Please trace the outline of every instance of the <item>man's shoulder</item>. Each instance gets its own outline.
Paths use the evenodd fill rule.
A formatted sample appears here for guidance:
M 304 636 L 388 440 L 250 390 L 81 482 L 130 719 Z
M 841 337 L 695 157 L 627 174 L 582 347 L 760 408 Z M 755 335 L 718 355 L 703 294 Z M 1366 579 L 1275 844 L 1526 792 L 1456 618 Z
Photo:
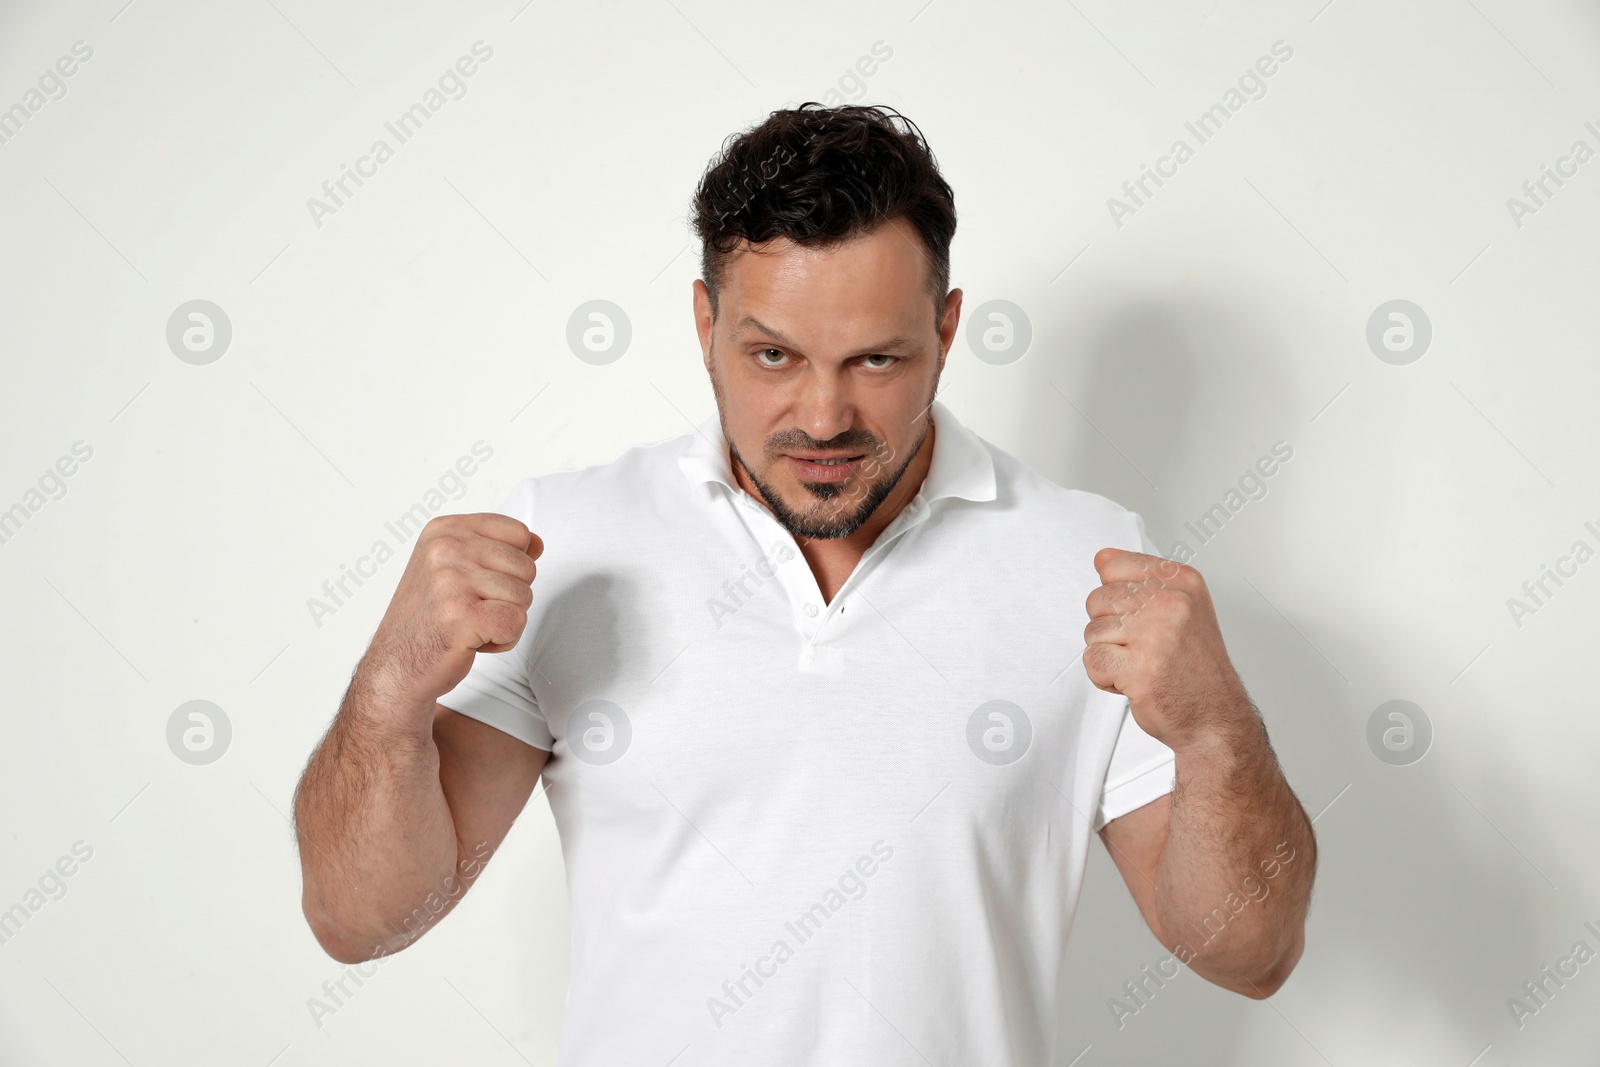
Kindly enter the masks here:
M 1040 473 L 1025 461 L 985 440 L 985 444 L 994 460 L 998 492 L 1025 513 L 1063 519 L 1076 523 L 1110 523 L 1114 525 L 1132 521 L 1133 512 L 1113 498 L 1088 490 L 1064 486 Z
M 695 430 L 664 438 L 628 446 L 610 460 L 528 476 L 514 484 L 507 497 L 506 510 L 531 510 L 536 504 L 545 509 L 568 503 L 617 509 L 628 507 L 649 507 L 655 494 L 681 492 L 688 484 L 678 462 L 686 453 Z
M 994 460 L 998 515 L 1013 517 L 1019 544 L 1031 544 L 1054 558 L 1064 551 L 1090 558 L 1096 550 L 1107 546 L 1147 552 L 1152 548 L 1141 515 L 1111 497 L 1090 490 L 1065 486 L 1047 477 L 1020 458 L 985 440 L 984 444 Z

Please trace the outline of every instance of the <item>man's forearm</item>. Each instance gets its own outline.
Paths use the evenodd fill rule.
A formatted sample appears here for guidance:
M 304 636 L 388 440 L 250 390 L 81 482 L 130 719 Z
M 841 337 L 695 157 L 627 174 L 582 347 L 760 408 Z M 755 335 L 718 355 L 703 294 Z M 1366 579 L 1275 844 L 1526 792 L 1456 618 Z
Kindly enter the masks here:
M 295 821 L 304 878 L 303 908 L 316 936 L 330 953 L 348 962 L 399 949 L 422 932 L 404 922 L 456 867 L 460 845 L 439 777 L 439 754 L 431 735 L 432 709 L 399 709 L 357 668 L 334 723 L 310 760 L 295 796 Z
M 1303 929 L 1316 862 L 1316 846 L 1309 820 L 1281 773 L 1258 714 L 1253 710 L 1229 736 L 1212 735 L 1176 753 L 1175 787 L 1166 844 L 1156 873 L 1157 907 L 1164 941 L 1197 973 L 1223 987 L 1251 996 L 1267 996 L 1281 984 L 1298 960 L 1303 944 Z

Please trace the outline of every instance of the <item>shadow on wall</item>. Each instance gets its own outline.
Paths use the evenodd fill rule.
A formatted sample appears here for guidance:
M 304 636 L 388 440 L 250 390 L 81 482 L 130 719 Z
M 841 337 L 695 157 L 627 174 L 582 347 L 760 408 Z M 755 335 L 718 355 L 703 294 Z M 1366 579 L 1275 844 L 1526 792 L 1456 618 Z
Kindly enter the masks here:
M 1095 847 L 1065 966 L 1057 1063 L 1069 1063 L 1091 1042 L 1093 1064 L 1175 1063 L 1216 1065 L 1467 1062 L 1492 1041 L 1496 1048 L 1481 1064 L 1500 1063 L 1499 1054 L 1538 1048 L 1537 1019 L 1519 1035 L 1505 1004 L 1540 967 L 1568 951 L 1584 917 L 1573 892 L 1559 894 L 1547 881 L 1559 850 L 1539 826 L 1495 820 L 1516 844 L 1511 847 L 1462 794 L 1493 818 L 1482 797 L 1494 797 L 1496 811 L 1532 810 L 1526 785 L 1476 768 L 1462 781 L 1473 752 L 1501 752 L 1500 737 L 1483 733 L 1493 709 L 1474 705 L 1469 684 L 1450 687 L 1457 654 L 1414 635 L 1402 649 L 1372 647 L 1383 625 L 1364 626 L 1354 613 L 1329 618 L 1279 596 L 1270 606 L 1257 591 L 1283 587 L 1281 576 L 1316 566 L 1324 603 L 1362 577 L 1337 573 L 1356 559 L 1295 559 L 1287 509 L 1266 507 L 1250 518 L 1258 537 L 1230 560 L 1227 540 L 1244 534 L 1226 528 L 1196 561 L 1212 590 L 1232 657 L 1262 713 L 1285 774 L 1311 816 L 1339 797 L 1316 824 L 1320 853 L 1305 954 L 1287 985 L 1267 1003 L 1236 996 L 1186 971 L 1135 1001 L 1124 987 L 1171 956 L 1146 928 L 1104 848 Z M 1158 545 L 1170 546 L 1187 503 L 1173 489 L 1183 483 L 1227 486 L 1238 454 L 1253 454 L 1307 420 L 1305 404 L 1282 379 L 1270 346 L 1241 320 L 1216 307 L 1144 304 L 1111 310 L 1077 332 L 1086 343 L 1072 346 L 1053 379 L 1099 429 L 1067 408 L 1073 484 L 1141 510 Z M 1366 719 L 1380 703 L 1400 695 L 1423 703 L 1435 731 L 1432 749 L 1420 762 L 1398 768 L 1380 761 L 1366 745 Z M 1053 389 L 1031 391 L 1036 422 L 1024 429 L 1043 435 L 1065 406 Z M 1388 692 L 1396 663 L 1403 666 L 1411 693 Z M 1113 997 L 1135 1012 L 1113 1011 Z

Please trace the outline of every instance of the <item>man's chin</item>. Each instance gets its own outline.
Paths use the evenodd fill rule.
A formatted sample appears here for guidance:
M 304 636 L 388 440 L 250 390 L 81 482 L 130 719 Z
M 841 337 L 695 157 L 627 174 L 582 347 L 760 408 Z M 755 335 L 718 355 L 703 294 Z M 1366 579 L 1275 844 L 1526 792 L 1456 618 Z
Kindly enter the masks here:
M 785 525 L 788 532 L 798 541 L 824 541 L 844 539 L 857 531 L 861 524 L 857 523 L 846 527 L 840 527 L 832 525 L 821 527 L 802 525 L 797 527 Z
M 820 513 L 812 510 L 817 501 L 809 492 L 803 492 L 805 507 L 796 508 L 790 500 L 783 500 L 783 510 L 778 515 L 780 522 L 794 537 L 815 540 L 828 540 L 845 538 L 859 530 L 870 517 L 870 513 L 860 514 L 856 508 L 848 507 L 836 510 L 836 505 Z M 838 501 L 837 493 L 832 500 Z
M 886 497 L 893 485 L 868 483 L 857 474 L 840 482 L 806 482 L 793 477 L 793 472 L 779 472 L 777 484 L 746 469 L 760 497 L 785 529 L 798 540 L 833 540 L 849 537 L 863 527 Z
M 818 483 L 798 481 L 798 493 L 790 495 L 802 497 L 808 503 L 819 501 L 832 501 L 850 494 L 850 483 Z

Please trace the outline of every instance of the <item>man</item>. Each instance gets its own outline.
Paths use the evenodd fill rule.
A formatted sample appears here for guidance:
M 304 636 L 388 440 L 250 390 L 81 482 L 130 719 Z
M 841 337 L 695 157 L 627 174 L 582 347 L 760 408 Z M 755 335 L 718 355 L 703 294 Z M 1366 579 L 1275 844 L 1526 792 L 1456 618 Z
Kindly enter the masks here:
M 1316 855 L 1309 821 L 1281 775 L 1258 713 L 1229 661 L 1203 580 L 1192 568 L 1159 559 L 1137 515 L 1098 495 L 1057 487 L 970 432 L 933 395 L 959 323 L 962 291 L 947 289 L 954 200 L 913 123 L 883 109 L 803 105 L 731 139 L 703 178 L 694 203 L 705 277 L 694 284 L 694 313 L 719 412 L 691 433 L 625 452 L 613 463 L 522 480 L 499 512 L 431 520 L 296 796 L 307 920 L 326 951 L 349 963 L 406 946 L 460 900 L 543 776 L 567 865 L 574 947 L 561 1064 L 1049 1064 L 1055 1043 L 1057 981 L 1094 831 L 1098 831 L 1155 936 L 1201 976 L 1252 998 L 1276 991 L 1298 961 Z

